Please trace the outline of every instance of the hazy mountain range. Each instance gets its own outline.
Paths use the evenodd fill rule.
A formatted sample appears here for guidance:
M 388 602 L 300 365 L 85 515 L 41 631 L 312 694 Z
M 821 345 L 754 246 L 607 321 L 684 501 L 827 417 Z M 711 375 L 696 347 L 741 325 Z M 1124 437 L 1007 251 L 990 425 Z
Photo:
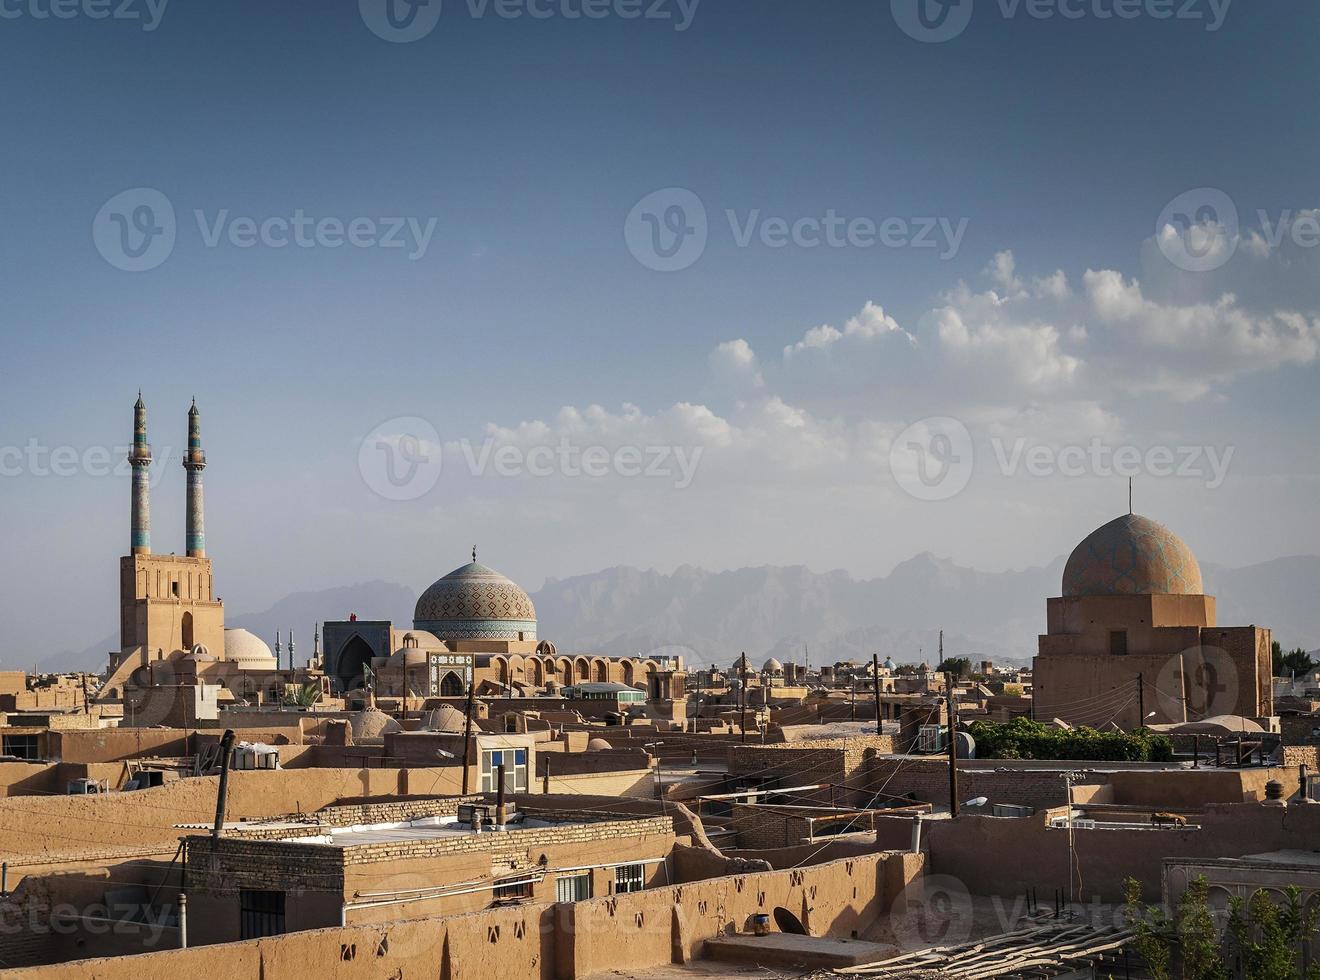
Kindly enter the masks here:
M 714 573 L 684 565 L 669 575 L 622 566 L 562 580 L 550 580 L 533 595 L 541 637 L 553 640 L 560 650 L 628 654 L 669 646 L 684 647 L 689 661 L 730 663 L 743 649 L 757 662 L 768 657 L 801 661 L 805 645 L 814 664 L 879 655 L 910 662 L 935 659 L 939 629 L 945 630 L 945 653 L 981 659 L 1026 662 L 1034 653 L 1037 634 L 1045 629 L 1045 598 L 1059 593 L 1064 559 L 1022 571 L 984 573 L 926 553 L 899 564 L 888 576 L 860 581 L 842 571 L 818 573 L 801 566 L 767 566 Z M 1218 596 L 1218 619 L 1224 625 L 1265 624 L 1285 647 L 1320 647 L 1320 556 L 1281 558 L 1239 569 L 1202 565 L 1207 591 Z M 396 583 L 374 581 L 351 586 L 289 595 L 262 613 L 230 615 L 226 625 L 247 628 L 272 643 L 276 630 L 296 629 L 299 660 L 311 654 L 313 623 L 357 613 L 362 619 L 388 619 L 399 624 L 410 623 L 416 591 Z M 40 663 L 43 670 L 100 669 L 119 639 L 111 634 L 82 651 L 58 653 Z

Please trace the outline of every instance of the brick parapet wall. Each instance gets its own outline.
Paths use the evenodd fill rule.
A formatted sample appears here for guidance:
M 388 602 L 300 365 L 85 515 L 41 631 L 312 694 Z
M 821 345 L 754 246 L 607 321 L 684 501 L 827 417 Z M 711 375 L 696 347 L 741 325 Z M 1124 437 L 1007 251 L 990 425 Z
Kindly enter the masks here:
M 589 844 L 607 845 L 612 841 L 645 837 L 674 837 L 673 818 L 664 816 L 624 819 L 598 819 L 541 827 L 396 841 L 380 841 L 342 847 L 310 841 L 300 841 L 223 837 L 218 841 L 206 836 L 189 837 L 187 867 L 191 882 L 201 889 L 218 893 L 231 893 L 239 889 L 262 889 L 343 892 L 346 868 L 404 860 L 419 861 L 441 857 L 487 853 L 493 862 L 524 863 L 530 851 L 555 846 Z

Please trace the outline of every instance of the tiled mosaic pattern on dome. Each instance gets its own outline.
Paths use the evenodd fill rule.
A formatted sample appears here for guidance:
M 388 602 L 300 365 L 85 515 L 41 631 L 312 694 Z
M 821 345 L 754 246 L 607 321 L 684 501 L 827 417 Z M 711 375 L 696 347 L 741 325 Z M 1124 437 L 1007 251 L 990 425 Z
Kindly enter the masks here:
M 525 592 L 505 576 L 477 562 L 471 562 L 433 583 L 420 597 L 414 611 L 414 628 L 428 630 L 442 637 L 493 638 L 516 638 L 520 632 L 523 639 L 535 639 L 536 617 L 534 606 Z
M 1068 560 L 1063 577 L 1064 596 L 1154 594 L 1201 595 L 1204 591 L 1199 565 L 1187 545 L 1164 526 L 1138 515 L 1125 515 L 1096 530 L 1077 546 Z

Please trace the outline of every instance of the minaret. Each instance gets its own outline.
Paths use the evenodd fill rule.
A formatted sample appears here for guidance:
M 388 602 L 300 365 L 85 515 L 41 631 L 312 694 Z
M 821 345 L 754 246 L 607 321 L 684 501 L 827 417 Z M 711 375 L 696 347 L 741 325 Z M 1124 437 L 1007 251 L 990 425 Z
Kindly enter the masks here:
M 289 662 L 289 669 L 292 670 L 296 669 L 295 660 L 295 644 L 293 631 L 292 628 L 289 632 L 288 646 Z
M 134 441 L 128 457 L 132 470 L 131 524 L 131 555 L 147 555 L 151 553 L 150 531 L 149 478 L 149 467 L 152 461 L 151 452 L 146 433 L 146 408 L 140 390 L 134 409 Z
M 205 541 L 202 472 L 206 465 L 204 452 L 201 447 L 200 430 L 200 414 L 194 400 L 188 414 L 188 446 L 183 459 L 183 465 L 187 473 L 186 510 L 186 553 L 188 557 L 201 558 L 205 556 Z

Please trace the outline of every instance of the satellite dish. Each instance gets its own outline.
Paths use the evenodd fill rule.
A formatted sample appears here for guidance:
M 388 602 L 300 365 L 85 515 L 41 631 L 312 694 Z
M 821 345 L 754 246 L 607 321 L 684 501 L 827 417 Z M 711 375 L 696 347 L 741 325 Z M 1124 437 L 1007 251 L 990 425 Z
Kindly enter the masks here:
M 956 733 L 957 743 L 957 754 L 960 759 L 972 759 L 976 758 L 976 744 L 974 738 L 967 732 L 959 731 Z

